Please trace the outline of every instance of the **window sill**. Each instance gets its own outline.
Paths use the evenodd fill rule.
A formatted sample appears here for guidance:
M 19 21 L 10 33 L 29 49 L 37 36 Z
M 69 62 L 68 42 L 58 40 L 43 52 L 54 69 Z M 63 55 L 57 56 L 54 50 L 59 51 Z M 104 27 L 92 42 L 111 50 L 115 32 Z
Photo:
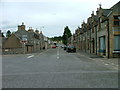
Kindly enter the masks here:
M 105 50 L 98 50 L 99 53 L 105 53 L 107 51 Z
M 120 53 L 120 50 L 115 50 L 113 51 L 111 52 L 113 53 Z

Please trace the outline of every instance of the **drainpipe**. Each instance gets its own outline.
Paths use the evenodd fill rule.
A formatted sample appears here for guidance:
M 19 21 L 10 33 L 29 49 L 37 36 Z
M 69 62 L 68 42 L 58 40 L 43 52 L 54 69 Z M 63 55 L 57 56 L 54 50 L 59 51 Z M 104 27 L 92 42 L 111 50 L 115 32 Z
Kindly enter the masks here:
M 97 26 L 95 26 L 95 30 L 96 36 L 96 56 L 97 54 Z
M 85 33 L 85 53 L 86 51 L 86 31 Z
M 108 53 L 107 57 L 109 60 L 110 56 L 110 45 L 109 34 L 110 34 L 109 31 L 109 19 L 107 17 L 107 28 L 108 40 L 108 46 L 107 50 L 108 48 L 108 52 L 107 55 Z
M 91 28 L 90 30 L 90 54 L 91 52 Z
M 109 36 L 110 38 L 109 34 L 110 36 L 109 25 L 109 18 L 108 17 L 112 14 L 112 10 L 107 16 L 107 20 L 106 18 L 107 22 L 107 28 L 108 40 L 108 46 L 107 50 L 108 48 L 108 53 L 107 57 L 109 60 L 110 56 L 110 40 Z

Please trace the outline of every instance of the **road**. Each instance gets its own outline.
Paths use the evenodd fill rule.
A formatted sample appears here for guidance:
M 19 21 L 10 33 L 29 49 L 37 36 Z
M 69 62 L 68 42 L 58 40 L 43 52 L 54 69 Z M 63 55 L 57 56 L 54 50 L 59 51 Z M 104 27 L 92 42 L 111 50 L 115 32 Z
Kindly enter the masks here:
M 64 51 L 64 50 L 60 48 L 55 48 L 57 49 L 49 49 L 41 53 L 37 53 L 21 55 L 6 55 L 2 57 L 2 61 L 3 69 L 2 67 L 3 72 L 2 81 L 3 88 L 118 88 L 118 71 L 117 66 L 107 65 L 104 64 L 99 61 L 95 61 L 95 59 L 88 58 L 88 57 L 79 53 L 68 53 Z

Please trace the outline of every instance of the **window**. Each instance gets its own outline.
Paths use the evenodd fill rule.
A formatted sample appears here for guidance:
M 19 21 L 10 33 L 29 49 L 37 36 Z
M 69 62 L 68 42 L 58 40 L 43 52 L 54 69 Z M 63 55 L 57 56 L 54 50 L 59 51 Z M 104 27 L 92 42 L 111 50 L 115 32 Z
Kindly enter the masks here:
M 120 35 L 115 35 L 114 38 L 114 50 L 120 50 Z
M 118 16 L 114 16 L 114 20 L 119 20 L 120 18 L 119 14 Z
M 114 21 L 114 26 L 120 26 L 120 21 Z
M 106 48 L 105 37 L 106 36 L 103 36 L 99 38 L 99 43 L 100 45 L 99 49 L 100 47 L 99 52 L 105 52 Z
M 114 16 L 114 23 L 113 21 L 114 26 L 120 26 L 120 16 L 118 15 L 119 16 Z

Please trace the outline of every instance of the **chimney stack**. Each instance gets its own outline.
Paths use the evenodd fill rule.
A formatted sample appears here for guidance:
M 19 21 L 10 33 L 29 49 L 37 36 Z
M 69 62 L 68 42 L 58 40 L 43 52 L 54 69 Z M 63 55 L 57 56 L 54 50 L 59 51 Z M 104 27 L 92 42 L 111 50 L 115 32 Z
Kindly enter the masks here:
M 18 25 L 18 30 L 21 30 L 21 25 Z
M 31 28 L 30 26 L 28 32 L 33 32 L 32 26 Z
M 91 17 L 95 16 L 94 15 L 94 11 L 92 11 Z
M 35 33 L 39 34 L 39 29 L 38 31 L 36 27 Z
M 99 12 L 99 8 L 97 8 L 96 14 L 97 16 Z
M 18 30 L 25 30 L 25 26 L 23 21 L 22 24 L 23 25 L 18 25 Z

